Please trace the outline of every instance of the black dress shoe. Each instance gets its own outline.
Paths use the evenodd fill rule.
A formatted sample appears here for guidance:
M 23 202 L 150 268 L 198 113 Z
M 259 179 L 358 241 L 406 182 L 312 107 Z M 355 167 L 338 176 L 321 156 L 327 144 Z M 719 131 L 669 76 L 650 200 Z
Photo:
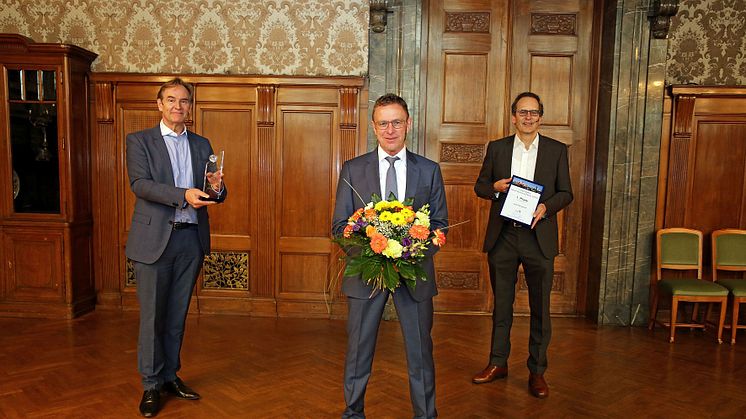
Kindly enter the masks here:
M 144 391 L 139 407 L 140 413 L 145 417 L 152 417 L 156 416 L 160 408 L 160 392 L 155 389 L 152 389 Z
M 163 388 L 165 391 L 176 396 L 180 398 L 191 400 L 198 400 L 201 396 L 195 391 L 189 387 L 178 377 L 173 381 L 164 383 Z

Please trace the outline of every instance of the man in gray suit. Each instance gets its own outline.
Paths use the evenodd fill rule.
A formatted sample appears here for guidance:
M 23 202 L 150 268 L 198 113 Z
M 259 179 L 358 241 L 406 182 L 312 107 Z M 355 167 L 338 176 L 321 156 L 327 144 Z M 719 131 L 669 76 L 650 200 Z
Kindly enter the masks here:
M 138 368 L 141 375 L 144 391 L 139 407 L 141 414 L 146 417 L 156 416 L 160 408 L 160 390 L 185 399 L 199 399 L 200 395 L 184 384 L 176 374 L 180 367 L 180 352 L 190 298 L 205 255 L 210 252 L 210 231 L 207 207 L 223 201 L 227 193 L 222 184 L 222 171 L 209 174 L 208 179 L 211 187 L 218 197 L 216 201 L 201 200 L 210 196 L 201 190 L 206 162 L 213 151 L 208 140 L 186 129 L 185 121 L 192 107 L 193 87 L 177 78 L 162 84 L 157 96 L 157 105 L 163 116 L 159 126 L 130 134 L 126 137 L 126 160 L 131 190 L 137 197 L 126 247 L 126 256 L 133 261 L 140 307 L 140 325 L 138 347 Z
M 417 209 L 429 203 L 432 230 L 447 227 L 447 209 L 442 176 L 438 164 L 406 150 L 405 139 L 412 125 L 406 102 L 399 96 L 388 94 L 379 98 L 373 106 L 372 125 L 378 141 L 378 149 L 343 163 L 338 182 L 332 234 L 341 235 L 350 215 L 366 204 L 360 199 L 370 200 L 373 193 L 387 198 L 392 190 L 399 200 L 414 198 L 413 209 Z M 399 318 L 405 344 L 408 368 L 410 395 L 415 418 L 436 418 L 434 368 L 431 333 L 433 318 L 433 297 L 437 294 L 434 267 L 432 258 L 438 248 L 430 245 L 422 265 L 428 280 L 417 280 L 414 289 L 401 284 L 392 295 Z M 344 376 L 344 391 L 346 406 L 343 418 L 364 418 L 364 396 L 371 371 L 378 329 L 385 304 L 390 293 L 386 291 L 375 291 L 357 276 L 343 278 L 342 291 L 348 296 L 348 343 Z M 351 253 L 355 249 L 345 249 Z
M 511 120 L 516 130 L 515 134 L 489 143 L 482 167 L 474 188 L 477 196 L 492 201 L 483 249 L 487 254 L 494 300 L 492 343 L 488 366 L 473 377 L 473 383 L 480 384 L 506 377 L 508 372 L 507 363 L 510 350 L 510 336 L 518 268 L 522 263 L 529 292 L 530 320 L 529 355 L 527 362 L 529 373 L 528 387 L 532 395 L 539 398 L 548 397 L 548 386 L 543 376 L 547 366 L 547 350 L 551 335 L 550 303 L 555 257 L 558 253 L 558 231 L 556 214 L 569 205 L 573 198 L 570 181 L 567 148 L 564 144 L 538 133 L 544 110 L 538 95 L 530 92 L 518 94 L 511 107 Z M 544 187 L 530 227 L 500 216 L 509 186 L 514 175 L 539 183 Z

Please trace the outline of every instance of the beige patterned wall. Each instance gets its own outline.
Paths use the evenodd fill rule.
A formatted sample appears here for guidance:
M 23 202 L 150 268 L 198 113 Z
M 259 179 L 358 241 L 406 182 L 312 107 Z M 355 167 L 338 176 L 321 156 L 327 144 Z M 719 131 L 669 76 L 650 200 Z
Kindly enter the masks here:
M 680 0 L 678 15 L 673 18 L 669 38 L 666 82 L 670 84 L 682 84 L 693 83 L 703 85 L 746 85 L 746 0 Z
M 105 72 L 308 75 L 330 76 L 343 75 L 366 75 L 368 70 L 368 0 L 67 0 L 0 0 L 0 32 L 19 33 L 39 42 L 59 42 L 75 44 L 100 54 L 93 66 L 94 71 Z

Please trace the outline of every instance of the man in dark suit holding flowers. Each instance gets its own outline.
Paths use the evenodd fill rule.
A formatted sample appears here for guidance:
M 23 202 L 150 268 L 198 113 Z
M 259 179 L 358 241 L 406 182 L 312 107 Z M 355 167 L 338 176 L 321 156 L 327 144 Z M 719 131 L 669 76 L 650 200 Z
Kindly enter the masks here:
M 412 124 L 406 102 L 398 95 L 388 94 L 379 98 L 373 106 L 372 125 L 378 141 L 377 149 L 348 161 L 343 165 L 337 187 L 332 233 L 339 238 L 348 224 L 348 217 L 366 204 L 373 194 L 388 198 L 391 191 L 401 201 L 412 197 L 414 211 L 429 204 L 431 230 L 441 229 L 447 226 L 447 208 L 441 171 L 437 163 L 406 150 L 405 141 Z M 433 320 L 433 298 L 437 293 L 432 257 L 439 247 L 430 245 L 420 266 L 426 274 L 426 279 L 416 279 L 414 287 L 401 285 L 392 293 L 403 333 L 408 367 L 410 394 L 415 418 L 432 418 L 438 416 L 435 404 L 435 382 L 431 332 Z M 343 418 L 363 418 L 365 391 L 371 372 L 378 328 L 390 290 L 377 289 L 364 281 L 360 275 L 343 278 L 342 291 L 348 296 L 348 343 L 344 376 L 344 391 L 346 406 Z M 357 250 L 345 249 L 350 253 Z

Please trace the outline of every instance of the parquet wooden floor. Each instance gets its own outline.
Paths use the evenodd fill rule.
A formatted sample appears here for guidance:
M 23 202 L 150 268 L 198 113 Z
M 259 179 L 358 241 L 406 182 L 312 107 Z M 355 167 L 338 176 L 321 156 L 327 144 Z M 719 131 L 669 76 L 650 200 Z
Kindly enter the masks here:
M 472 385 L 470 376 L 486 365 L 491 324 L 488 316 L 437 315 L 434 330 L 438 409 L 442 418 L 512 418 L 535 417 L 560 418 L 595 417 L 629 418 L 638 417 L 669 418 L 746 417 L 746 336 L 739 334 L 740 343 L 718 345 L 711 333 L 677 331 L 676 344 L 668 344 L 665 331 L 659 327 L 652 333 L 643 328 L 598 327 L 582 319 L 554 318 L 554 333 L 550 351 L 550 366 L 546 376 L 550 386 L 550 398 L 538 401 L 527 393 L 526 357 L 528 318 L 515 318 L 509 378 L 485 385 Z M 189 316 L 180 376 L 204 396 L 199 402 L 168 398 L 158 418 L 336 418 L 343 411 L 342 376 L 346 336 L 344 320 L 275 319 L 204 315 Z M 137 407 L 142 392 L 136 368 L 137 312 L 95 312 L 71 321 L 0 318 L 0 418 L 139 418 Z M 403 345 L 397 322 L 382 322 L 374 368 L 366 399 L 366 412 L 370 418 L 411 418 Z

